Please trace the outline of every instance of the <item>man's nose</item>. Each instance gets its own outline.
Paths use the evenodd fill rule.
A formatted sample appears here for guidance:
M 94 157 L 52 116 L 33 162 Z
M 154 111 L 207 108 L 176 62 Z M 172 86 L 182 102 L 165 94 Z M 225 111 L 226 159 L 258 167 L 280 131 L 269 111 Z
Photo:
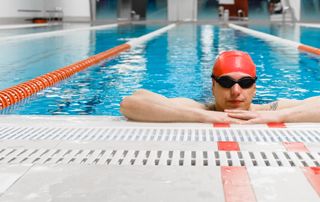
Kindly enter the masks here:
M 231 92 L 232 96 L 237 96 L 241 93 L 242 89 L 237 82 L 236 84 L 231 87 Z

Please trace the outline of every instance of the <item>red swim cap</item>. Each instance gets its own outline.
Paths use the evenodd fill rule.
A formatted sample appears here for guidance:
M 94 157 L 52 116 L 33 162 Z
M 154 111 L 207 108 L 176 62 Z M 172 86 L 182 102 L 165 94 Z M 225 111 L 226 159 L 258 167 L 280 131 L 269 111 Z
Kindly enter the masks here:
M 213 70 L 213 74 L 218 77 L 224 74 L 230 73 L 233 72 L 240 72 L 245 73 L 253 77 L 257 76 L 256 75 L 256 67 L 251 58 L 247 53 L 240 51 L 234 50 L 230 50 L 232 51 L 226 51 L 221 53 L 217 58 L 214 65 Z

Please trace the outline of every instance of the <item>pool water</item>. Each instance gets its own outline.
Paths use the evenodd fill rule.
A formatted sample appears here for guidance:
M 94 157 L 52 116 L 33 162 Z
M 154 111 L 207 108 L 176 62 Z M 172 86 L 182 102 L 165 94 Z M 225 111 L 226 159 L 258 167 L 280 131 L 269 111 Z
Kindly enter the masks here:
M 211 70 L 214 60 L 218 53 L 225 50 L 237 49 L 249 52 L 257 66 L 257 93 L 253 103 L 266 103 L 281 98 L 300 99 L 320 95 L 320 58 L 315 56 L 300 52 L 291 47 L 282 46 L 262 40 L 224 26 L 181 24 L 162 35 L 145 44 L 125 52 L 113 59 L 91 67 L 54 86 L 40 92 L 34 96 L 2 111 L 3 114 L 54 115 L 109 115 L 116 116 L 121 115 L 119 111 L 119 104 L 123 97 L 130 95 L 136 90 L 142 88 L 171 97 L 187 97 L 200 102 L 212 102 L 211 87 Z M 125 42 L 131 38 L 148 33 L 159 27 L 153 25 L 141 27 L 142 31 L 134 25 L 127 28 L 122 28 L 124 32 L 119 32 L 118 29 L 101 31 L 97 32 L 94 37 L 90 37 L 90 45 L 87 54 L 91 55 Z M 75 60 L 79 58 L 79 54 L 72 52 L 78 48 L 66 46 L 61 46 L 60 53 L 70 55 Z M 47 66 L 57 66 L 52 64 L 53 60 L 41 62 Z M 65 63 L 70 62 L 67 58 Z
M 161 25 L 154 25 L 150 26 L 138 25 L 133 26 L 127 25 L 103 30 L 86 30 L 48 37 L 26 40 L 18 40 L 15 42 L 0 42 L 1 47 L 0 52 L 0 90 L 4 89 L 52 71 L 84 59 L 123 43 L 132 38 L 138 37 L 155 30 L 161 27 Z
M 320 28 L 308 27 L 301 26 L 298 24 L 269 24 L 268 26 L 262 25 L 255 25 L 257 24 L 248 26 L 251 30 L 252 29 L 266 33 L 281 37 L 290 40 L 295 41 L 300 43 L 318 48 L 320 48 Z

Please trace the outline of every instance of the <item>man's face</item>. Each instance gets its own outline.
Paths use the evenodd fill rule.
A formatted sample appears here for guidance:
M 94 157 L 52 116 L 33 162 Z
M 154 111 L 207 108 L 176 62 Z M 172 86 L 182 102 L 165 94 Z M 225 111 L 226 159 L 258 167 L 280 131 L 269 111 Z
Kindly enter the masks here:
M 221 111 L 225 110 L 226 109 L 239 109 L 248 110 L 250 107 L 252 100 L 255 95 L 256 91 L 256 84 L 254 84 L 249 88 L 241 88 L 239 84 L 238 83 L 234 84 L 231 88 L 225 88 L 223 87 L 218 83 L 214 80 L 213 81 L 212 91 L 215 98 L 215 104 L 216 110 Z M 219 76 L 228 76 L 237 81 L 241 78 L 251 76 L 249 75 L 244 73 L 238 72 L 234 72 L 226 74 Z

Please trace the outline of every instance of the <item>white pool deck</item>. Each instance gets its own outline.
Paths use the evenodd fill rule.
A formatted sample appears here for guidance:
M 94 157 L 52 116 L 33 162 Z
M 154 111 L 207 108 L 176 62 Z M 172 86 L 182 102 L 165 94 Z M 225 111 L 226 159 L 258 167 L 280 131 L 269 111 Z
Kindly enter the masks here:
M 88 24 L 82 23 L 84 24 L 75 24 L 67 23 L 65 24 L 57 24 L 46 26 L 48 27 L 56 25 L 61 25 L 62 27 L 60 30 L 43 32 L 32 33 L 9 36 L 0 37 L 0 43 L 18 42 L 24 40 L 31 40 L 39 38 L 43 38 L 62 35 L 68 34 L 72 34 L 81 31 L 88 31 L 93 30 L 106 29 L 116 27 L 119 25 L 117 23 L 104 25 L 91 26 L 91 25 L 87 23 Z M 11 29 L 18 29 L 23 27 L 18 27 L 12 26 Z M 8 26 L 0 26 L 0 28 L 7 29 Z
M 188 123 L 148 123 L 128 122 L 123 117 L 89 116 L 25 116 L 3 115 L 0 119 L 0 201 L 149 201 L 282 201 L 311 202 L 320 201 L 320 173 L 316 172 L 310 174 L 310 168 L 317 169 L 320 165 L 320 124 L 307 123 L 295 124 L 285 124 L 285 128 L 271 128 L 266 125 L 231 125 L 227 128 L 216 127 L 212 124 Z M 238 144 L 239 150 L 232 149 L 232 144 Z M 225 148 L 221 147 L 224 143 L 231 144 Z M 248 177 L 243 176 L 243 171 L 247 172 Z
M 46 27 L 59 25 L 62 23 L 45 23 L 43 24 L 17 24 L 11 25 L 13 24 L 5 25 L 0 25 L 0 30 L 18 29 L 29 28 L 42 27 Z

